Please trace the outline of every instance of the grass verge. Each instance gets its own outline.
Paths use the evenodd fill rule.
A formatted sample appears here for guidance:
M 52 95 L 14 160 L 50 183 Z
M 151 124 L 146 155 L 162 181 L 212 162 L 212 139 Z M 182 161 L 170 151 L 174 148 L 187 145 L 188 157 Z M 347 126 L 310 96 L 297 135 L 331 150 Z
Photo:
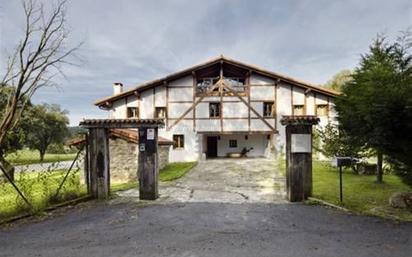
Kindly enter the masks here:
M 160 172 L 159 177 L 160 181 L 171 181 L 179 178 L 183 176 L 197 164 L 197 162 L 174 162 L 176 163 L 171 163 L 165 166 Z
M 389 205 L 389 199 L 392 194 L 396 192 L 402 192 L 411 191 L 412 188 L 403 182 L 398 176 L 392 175 L 384 175 L 384 183 L 380 184 L 375 182 L 377 177 L 373 176 L 359 175 L 353 173 L 351 169 L 345 169 L 343 175 L 343 204 L 339 200 L 339 175 L 337 168 L 331 167 L 328 162 L 313 161 L 313 196 L 320 199 L 348 209 L 357 213 L 359 213 L 407 221 L 412 221 L 412 213 L 410 210 L 393 208 Z
M 10 183 L 0 183 L 0 222 L 3 220 L 7 220 L 11 217 L 18 215 L 29 213 L 33 214 L 41 212 L 48 207 L 54 204 L 77 198 L 86 195 L 86 187 L 80 183 L 79 171 L 74 171 L 69 175 L 58 196 L 54 197 L 58 187 L 60 184 L 66 171 L 64 170 L 53 170 L 55 171 L 39 172 L 23 172 L 16 174 L 16 178 L 15 183 L 29 201 L 31 205 L 31 209 L 24 201 Z

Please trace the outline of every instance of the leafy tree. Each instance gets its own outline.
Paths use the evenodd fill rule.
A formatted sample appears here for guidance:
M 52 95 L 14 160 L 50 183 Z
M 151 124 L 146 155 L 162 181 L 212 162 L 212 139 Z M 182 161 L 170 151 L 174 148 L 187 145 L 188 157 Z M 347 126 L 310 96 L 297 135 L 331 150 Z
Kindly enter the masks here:
M 21 125 L 25 122 L 23 120 L 19 120 L 12 129 L 8 130 L 6 134 L 5 133 L 4 138 L 0 143 L 0 162 L 7 171 L 11 179 L 14 179 L 14 169 L 12 165 L 5 159 L 5 155 L 12 153 L 18 150 L 23 148 L 25 140 L 25 136 L 27 135 L 27 131 L 24 129 L 28 126 Z M 7 97 L 12 90 L 12 87 L 0 87 L 0 119 L 4 115 L 4 111 L 6 107 L 7 103 Z M 31 107 L 31 103 L 28 101 L 26 108 L 27 109 Z M 0 173 L 0 181 L 4 180 L 1 171 Z
M 69 133 L 67 125 L 69 124 L 69 120 L 67 116 L 68 112 L 65 110 L 61 110 L 60 105 L 41 104 L 43 105 L 37 105 L 32 108 L 24 118 L 26 121 L 27 129 L 30 130 L 26 139 L 26 145 L 32 149 L 38 150 L 40 154 L 40 160 L 43 161 L 47 149 L 50 144 L 62 144 Z
M 382 169 L 383 155 L 386 155 L 409 167 L 409 172 L 412 172 L 412 160 L 410 153 L 412 145 L 412 56 L 410 52 L 411 42 L 411 33 L 405 33 L 393 43 L 388 43 L 384 37 L 378 37 L 369 48 L 369 52 L 361 57 L 361 61 L 352 75 L 352 80 L 345 84 L 342 88 L 343 95 L 336 100 L 336 109 L 338 113 L 338 119 L 343 130 L 357 142 L 375 150 L 378 158 L 378 170 L 377 181 L 382 183 Z
M 345 69 L 335 74 L 329 81 L 325 82 L 327 83 L 323 86 L 337 91 L 341 91 L 342 87 L 346 84 L 352 80 L 352 76 L 353 72 L 351 70 Z
M 344 131 L 340 130 L 338 125 L 329 123 L 324 127 L 319 127 L 314 130 L 314 141 L 317 143 L 314 143 L 314 148 L 325 156 L 329 158 L 336 156 L 348 156 L 356 158 L 357 157 L 361 157 L 362 147 L 355 142 L 353 142 L 352 138 L 347 135 Z

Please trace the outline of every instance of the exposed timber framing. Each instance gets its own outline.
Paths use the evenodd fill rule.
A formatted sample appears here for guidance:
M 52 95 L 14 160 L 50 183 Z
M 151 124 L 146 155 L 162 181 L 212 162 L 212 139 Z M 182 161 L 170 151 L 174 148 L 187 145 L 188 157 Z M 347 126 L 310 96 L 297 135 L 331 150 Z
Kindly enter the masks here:
M 277 104 L 278 100 L 277 98 L 278 94 L 278 90 L 280 81 L 280 79 L 277 79 L 276 83 L 275 81 L 274 90 L 274 100 L 275 116 L 275 128 L 277 131 L 278 115 L 278 108 Z
M 294 99 L 293 95 L 294 91 L 294 87 L 293 85 L 289 86 L 291 87 L 291 91 L 290 89 L 291 95 L 291 115 L 294 115 Z
M 153 113 L 152 118 L 156 118 L 156 87 L 153 87 L 153 93 L 152 91 L 153 96 L 153 100 L 152 102 L 153 106 L 152 111 L 153 109 Z
M 193 103 L 192 103 L 191 107 L 184 112 L 178 119 L 167 128 L 169 130 L 173 127 L 185 117 L 190 111 L 195 109 L 195 107 L 208 95 L 204 95 L 200 97 Z M 217 83 L 208 91 L 213 91 L 215 89 L 219 87 L 219 83 Z
M 226 131 L 222 132 L 218 131 L 197 131 L 198 134 L 211 135 L 237 135 L 241 134 L 248 135 L 271 135 L 276 133 L 272 131 L 250 131 L 244 130 L 246 131 Z
M 307 115 L 307 94 L 308 93 L 304 92 L 304 108 L 303 112 L 304 110 L 304 115 Z
M 229 91 L 230 91 L 236 96 L 245 104 L 249 107 L 251 111 L 267 125 L 272 131 L 277 132 L 277 131 L 271 124 L 267 122 L 265 118 L 264 118 L 253 108 L 252 108 L 250 104 L 240 96 L 234 91 L 229 87 L 227 85 L 223 84 L 224 87 Z
M 251 86 L 250 81 L 251 83 L 251 77 L 252 73 L 253 72 L 249 71 L 247 77 L 247 89 L 248 95 L 247 93 L 248 101 L 248 130 L 250 133 L 251 129 L 251 112 L 250 108 L 251 98 Z
M 192 88 L 193 92 L 192 93 L 192 102 L 195 102 L 196 98 L 196 82 L 197 84 L 196 76 L 195 72 L 192 72 L 193 85 Z M 192 113 L 193 115 L 193 125 L 192 123 L 193 128 L 193 132 L 197 131 L 196 130 L 196 105 L 193 109 Z
M 168 130 L 169 116 L 169 86 L 167 82 L 164 82 L 166 93 L 166 120 L 165 118 L 166 131 Z
M 327 117 L 328 123 L 330 120 L 330 100 L 328 96 L 327 98 Z

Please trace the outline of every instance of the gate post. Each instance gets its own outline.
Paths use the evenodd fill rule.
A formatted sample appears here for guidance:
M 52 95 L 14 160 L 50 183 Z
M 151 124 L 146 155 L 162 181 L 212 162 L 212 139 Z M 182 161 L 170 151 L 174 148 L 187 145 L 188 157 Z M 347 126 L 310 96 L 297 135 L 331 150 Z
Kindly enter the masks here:
M 292 202 L 297 202 L 306 200 L 312 193 L 312 126 L 318 124 L 319 118 L 315 116 L 283 116 L 281 120 L 281 124 L 286 126 L 286 183 L 288 200 Z
M 158 172 L 159 174 L 158 165 L 158 127 L 139 127 L 139 153 L 138 157 L 139 191 L 139 198 L 142 200 L 154 200 L 158 198 Z
M 90 165 L 89 176 L 90 186 L 89 186 L 91 194 L 94 198 L 103 199 L 107 199 L 110 194 L 109 155 L 108 134 L 108 130 L 105 128 L 89 128 L 89 135 L 87 138 L 89 146 L 87 148 L 89 152 L 88 155 L 88 160 Z

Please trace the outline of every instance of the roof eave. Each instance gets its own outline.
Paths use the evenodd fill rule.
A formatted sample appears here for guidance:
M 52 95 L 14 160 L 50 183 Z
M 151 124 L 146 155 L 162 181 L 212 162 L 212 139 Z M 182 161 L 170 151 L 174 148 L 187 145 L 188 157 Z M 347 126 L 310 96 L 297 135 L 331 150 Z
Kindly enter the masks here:
M 94 104 L 100 107 L 117 100 L 140 92 L 165 83 L 165 82 L 177 79 L 187 74 L 191 74 L 191 73 L 208 65 L 212 65 L 216 62 L 223 61 L 242 67 L 242 68 L 251 70 L 255 73 L 266 76 L 279 79 L 282 81 L 292 84 L 319 92 L 329 96 L 336 97 L 342 94 L 341 93 L 330 89 L 328 89 L 292 78 L 284 75 L 266 70 L 254 65 L 247 64 L 222 56 L 207 61 L 202 63 L 180 71 L 176 72 L 164 77 L 144 83 L 120 94 L 104 98 L 95 102 Z

